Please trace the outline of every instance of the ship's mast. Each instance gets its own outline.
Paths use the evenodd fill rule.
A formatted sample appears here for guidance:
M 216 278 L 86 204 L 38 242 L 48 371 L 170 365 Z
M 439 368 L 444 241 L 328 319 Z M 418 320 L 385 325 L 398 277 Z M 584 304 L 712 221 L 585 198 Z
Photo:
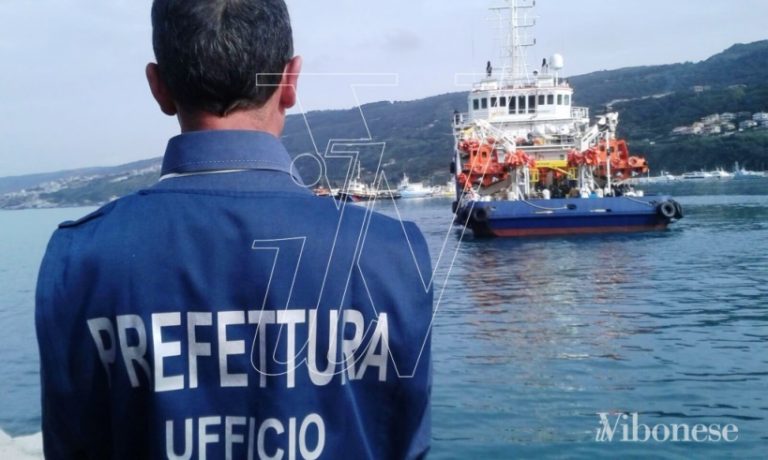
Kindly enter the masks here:
M 535 8 L 535 0 L 505 0 L 506 6 L 491 9 L 499 23 L 499 28 L 502 45 L 501 57 L 503 64 L 501 82 L 505 85 L 525 85 L 531 83 L 531 76 L 528 71 L 526 48 L 536 45 L 535 40 L 531 38 L 528 29 L 535 27 L 535 19 L 528 17 L 529 10 Z

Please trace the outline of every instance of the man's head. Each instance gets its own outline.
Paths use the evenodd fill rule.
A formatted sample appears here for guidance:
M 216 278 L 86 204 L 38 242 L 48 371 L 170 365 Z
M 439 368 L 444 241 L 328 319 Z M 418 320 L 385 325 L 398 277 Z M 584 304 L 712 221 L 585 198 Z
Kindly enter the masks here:
M 221 120 L 244 113 L 256 114 L 263 121 L 276 114 L 280 115 L 295 102 L 295 84 L 301 60 L 293 57 L 292 32 L 287 8 L 283 0 L 154 0 L 152 11 L 153 43 L 157 64 L 149 64 L 147 74 L 153 94 L 165 113 L 171 115 L 179 113 L 183 125 L 191 119 L 207 118 Z

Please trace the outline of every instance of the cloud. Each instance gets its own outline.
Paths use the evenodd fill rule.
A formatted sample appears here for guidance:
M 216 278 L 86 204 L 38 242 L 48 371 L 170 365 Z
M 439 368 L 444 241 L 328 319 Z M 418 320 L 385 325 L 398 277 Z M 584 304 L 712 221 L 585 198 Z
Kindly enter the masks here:
M 383 46 L 385 50 L 398 53 L 408 52 L 412 52 L 422 47 L 423 43 L 421 37 L 413 32 L 403 29 L 397 29 L 386 34 Z

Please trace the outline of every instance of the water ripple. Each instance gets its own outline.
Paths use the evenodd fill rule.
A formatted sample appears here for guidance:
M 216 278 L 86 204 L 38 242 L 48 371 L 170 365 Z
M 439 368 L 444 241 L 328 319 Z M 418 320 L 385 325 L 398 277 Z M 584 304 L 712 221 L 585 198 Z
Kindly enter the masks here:
M 435 260 L 448 234 L 443 263 L 455 258 L 438 311 L 434 330 L 433 449 L 430 458 L 548 458 L 643 457 L 667 458 L 718 457 L 761 458 L 766 444 L 768 367 L 768 215 L 767 181 L 758 191 L 742 184 L 717 186 L 734 187 L 738 194 L 704 197 L 680 188 L 675 191 L 686 210 L 686 218 L 668 232 L 530 240 L 466 240 L 460 244 L 449 218 L 450 201 L 398 202 L 400 214 L 421 224 Z M 0 241 L 15 241 L 22 246 L 3 247 L 0 311 L 0 355 L 5 368 L 0 385 L 0 426 L 12 432 L 32 432 L 39 427 L 39 411 L 30 414 L 28 408 L 37 406 L 37 381 L 32 307 L 35 270 L 49 231 L 28 235 L 45 213 L 19 214 L 21 221 L 15 224 L 0 213 Z M 651 421 L 738 424 L 740 441 L 732 445 L 655 445 L 650 455 L 647 446 L 624 444 L 601 445 L 593 441 L 599 412 L 638 412 Z M 444 263 L 436 268 L 436 294 L 441 290 L 450 265 Z M 67 219 L 53 211 L 46 219 L 52 222 Z M 393 212 L 386 204 L 380 211 Z

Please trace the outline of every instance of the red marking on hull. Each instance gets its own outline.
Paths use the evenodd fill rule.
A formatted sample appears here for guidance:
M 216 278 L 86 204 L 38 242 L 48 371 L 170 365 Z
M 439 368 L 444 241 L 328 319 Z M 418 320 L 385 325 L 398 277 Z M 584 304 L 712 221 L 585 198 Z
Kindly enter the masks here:
M 586 227 L 558 228 L 539 228 L 517 229 L 492 229 L 491 231 L 494 236 L 501 237 L 522 237 L 545 236 L 581 235 L 590 234 L 629 233 L 651 231 L 659 231 L 667 229 L 667 224 L 660 224 L 658 225 L 628 226 Z

